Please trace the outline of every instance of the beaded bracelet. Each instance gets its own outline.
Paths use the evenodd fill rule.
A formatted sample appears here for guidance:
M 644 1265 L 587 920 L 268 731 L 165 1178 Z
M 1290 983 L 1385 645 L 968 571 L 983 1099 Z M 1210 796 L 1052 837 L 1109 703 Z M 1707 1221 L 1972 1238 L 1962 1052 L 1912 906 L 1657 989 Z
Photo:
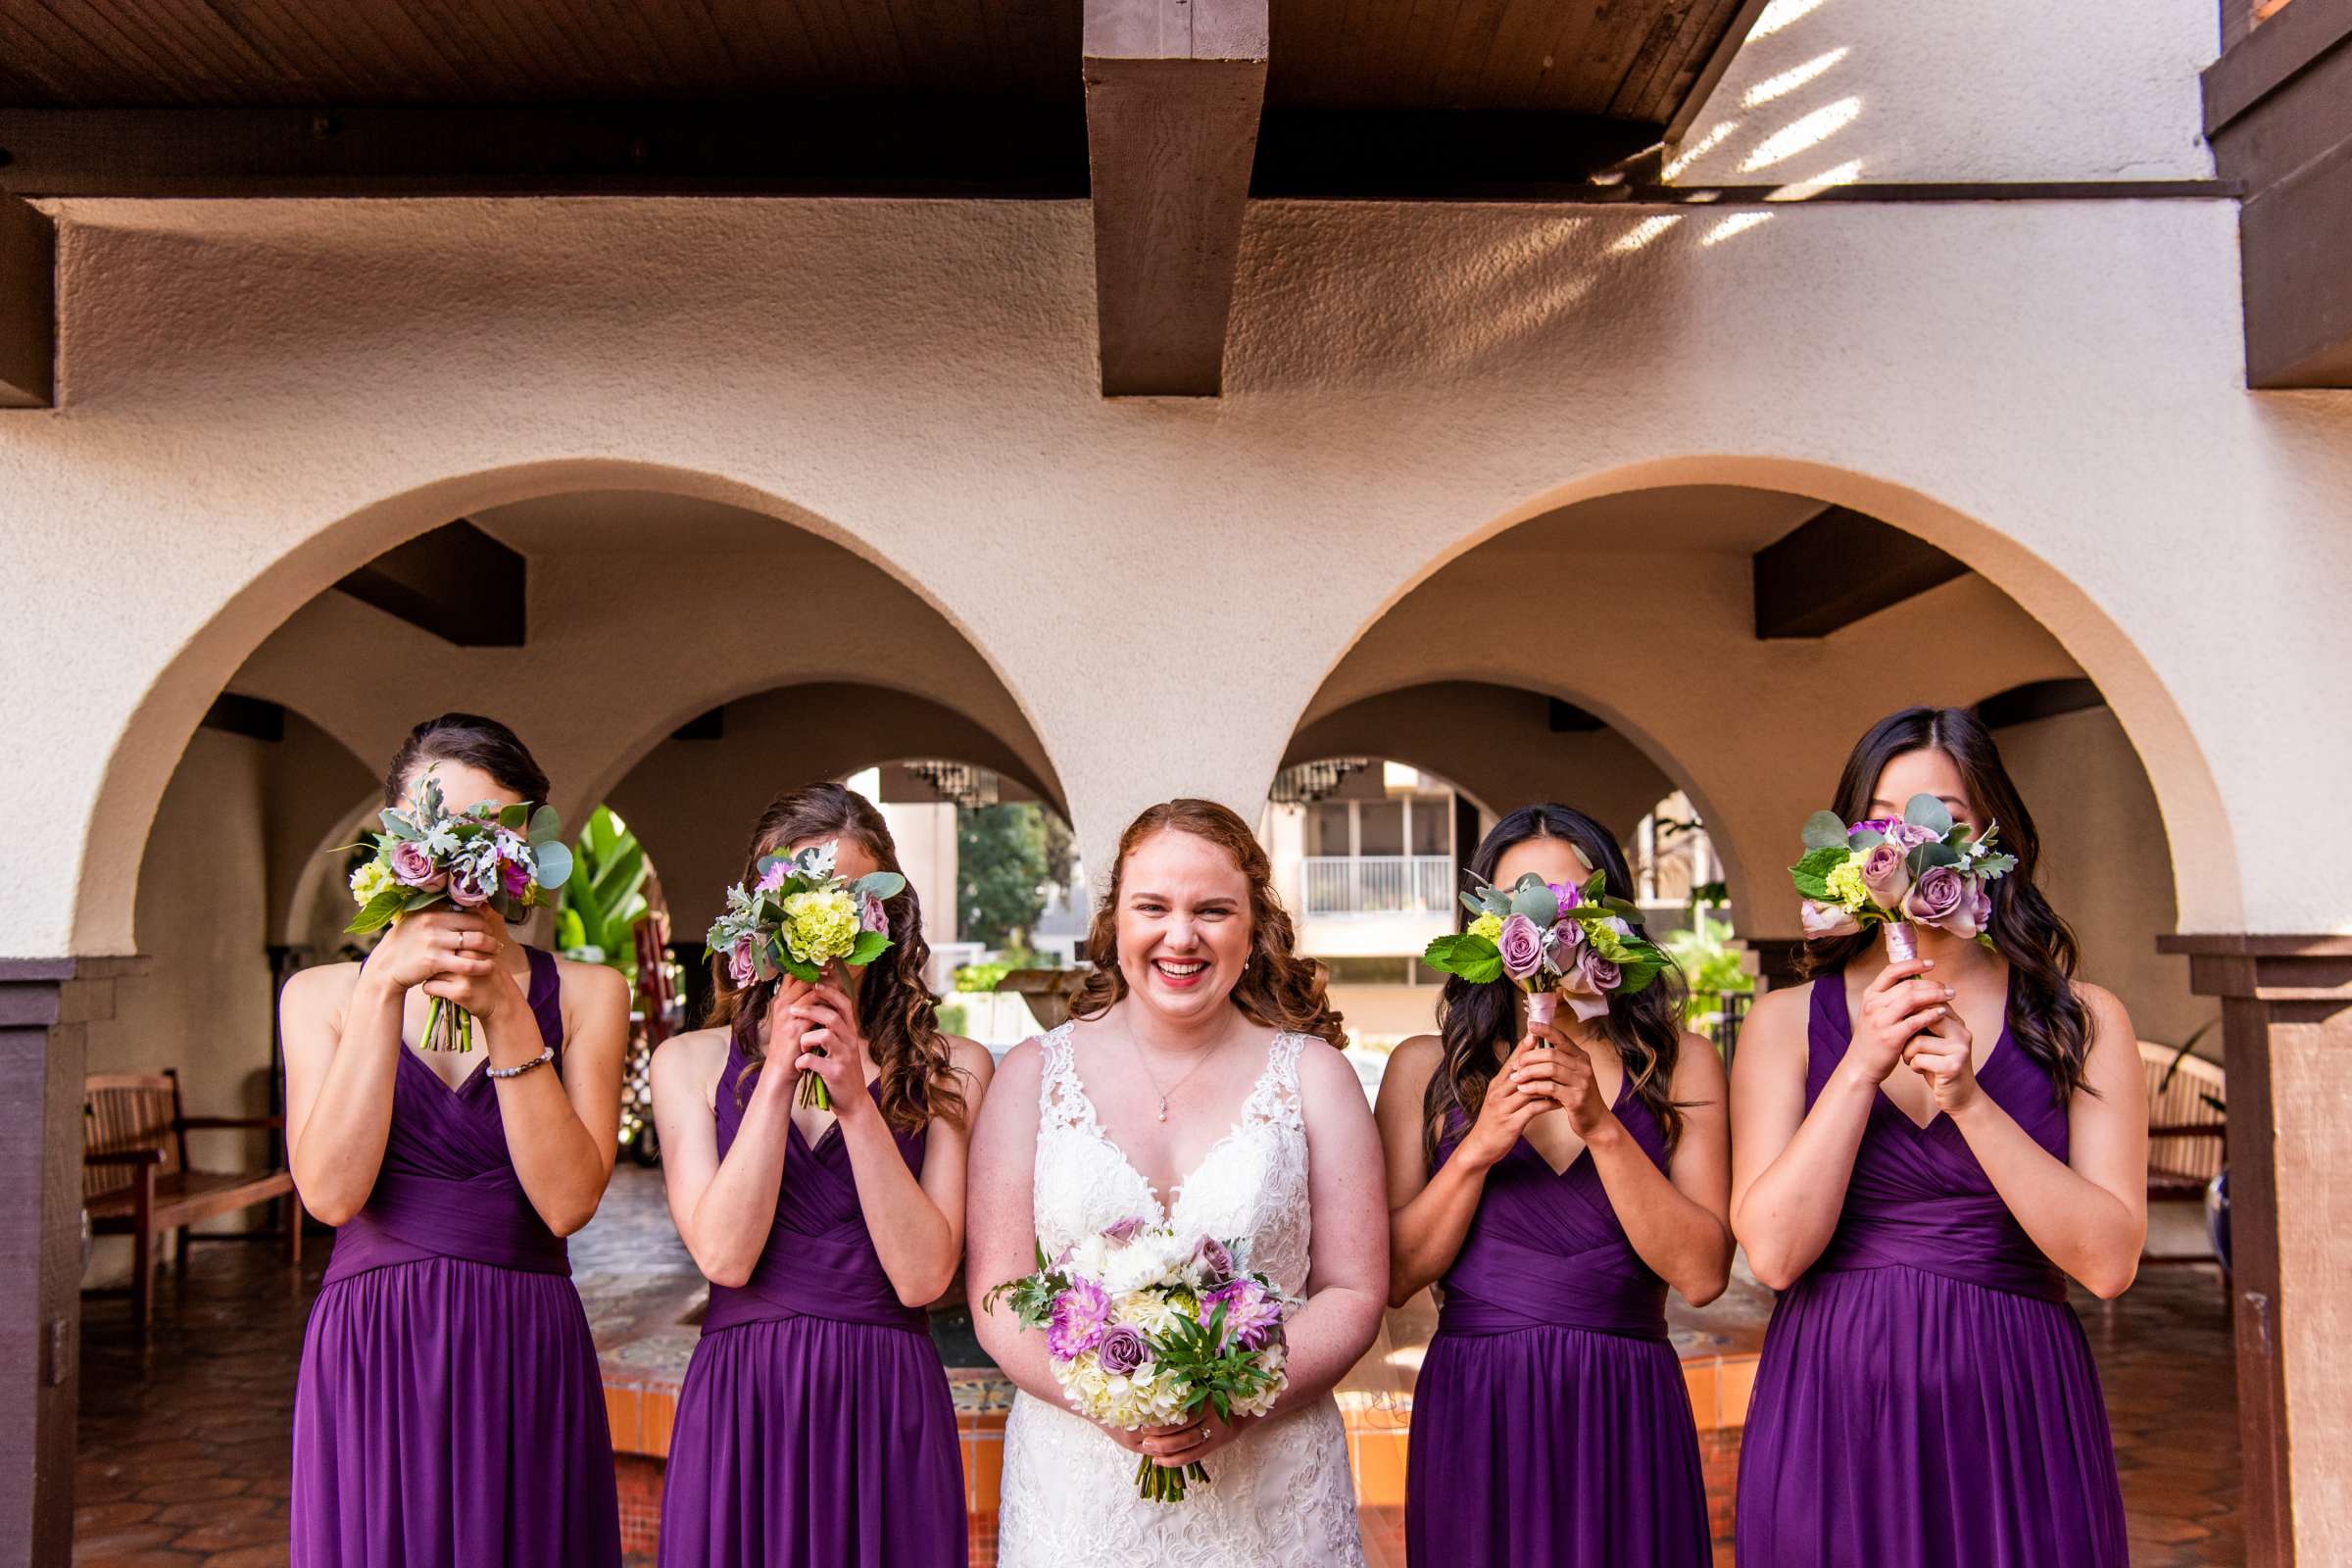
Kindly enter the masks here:
M 483 1070 L 489 1078 L 499 1080 L 513 1079 L 534 1069 L 551 1063 L 554 1057 L 554 1047 L 546 1045 L 536 1056 L 514 1066 L 503 1068 L 486 1064 Z

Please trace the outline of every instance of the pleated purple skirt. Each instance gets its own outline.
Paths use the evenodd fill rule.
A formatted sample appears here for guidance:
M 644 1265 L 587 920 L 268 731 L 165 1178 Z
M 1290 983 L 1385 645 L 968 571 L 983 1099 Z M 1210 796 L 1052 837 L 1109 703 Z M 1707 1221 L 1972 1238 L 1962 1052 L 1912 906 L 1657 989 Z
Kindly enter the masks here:
M 433 1257 L 370 1269 L 323 1287 L 306 1331 L 295 1407 L 290 1563 L 296 1568 L 504 1568 L 516 1564 L 564 1564 L 567 1568 L 616 1568 L 621 1561 L 612 1454 L 597 1359 L 581 1301 L 569 1277 Z
M 1737 1533 L 1740 1568 L 1789 1568 L 1831 1561 L 1897 1568 L 2125 1568 L 2128 1546 L 2110 1431 L 2087 1340 L 2068 1304 L 1899 1266 L 1808 1273 L 1782 1298 L 1765 1344 L 1742 1444 Z
M 1544 1326 L 1493 1335 L 1437 1334 L 1429 1344 L 1416 1386 L 1409 1435 L 1406 1522 L 1407 1561 L 1416 1568 L 1702 1568 L 1712 1561 L 1704 1484 L 1690 1398 L 1675 1350 L 1663 1341 L 1559 1326 Z
M 745 1323 L 702 1336 L 681 1388 L 664 1482 L 660 1558 L 665 1568 L 961 1568 L 967 1553 L 963 1478 L 953 1404 L 942 1364 L 928 1336 L 901 1329 L 801 1316 Z

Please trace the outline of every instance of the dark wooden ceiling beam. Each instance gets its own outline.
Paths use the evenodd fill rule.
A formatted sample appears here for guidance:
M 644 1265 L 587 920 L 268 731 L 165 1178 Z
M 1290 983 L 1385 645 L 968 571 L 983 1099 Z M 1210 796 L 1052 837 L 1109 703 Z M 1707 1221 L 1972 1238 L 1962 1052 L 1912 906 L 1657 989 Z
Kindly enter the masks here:
M 1913 535 L 1852 510 L 1834 505 L 1754 555 L 1752 564 L 1755 633 L 1760 640 L 1820 638 L 1960 576 L 1968 569 L 1962 563 Z
M 55 302 L 55 236 L 51 219 L 22 201 L 0 193 L 0 408 L 37 408 L 49 406 L 54 394 Z
M 1095 236 L 1102 385 L 1104 396 L 1216 396 L 1221 392 L 1224 344 L 1264 96 L 1269 37 L 1267 0 L 1085 0 L 1084 33 L 1087 132 Z
M 2203 75 L 2206 126 L 2222 175 L 2242 183 L 2241 259 L 2248 384 L 2263 389 L 2352 387 L 2352 0 L 2295 0 L 2235 43 Z
M 521 647 L 526 640 L 527 565 L 525 558 L 466 519 L 459 519 L 395 547 L 336 584 L 342 592 L 461 647 Z
M 2002 728 L 2106 706 L 2104 696 L 2090 679 L 2078 677 L 2029 682 L 1989 696 L 1975 705 L 1978 715 L 1987 728 Z

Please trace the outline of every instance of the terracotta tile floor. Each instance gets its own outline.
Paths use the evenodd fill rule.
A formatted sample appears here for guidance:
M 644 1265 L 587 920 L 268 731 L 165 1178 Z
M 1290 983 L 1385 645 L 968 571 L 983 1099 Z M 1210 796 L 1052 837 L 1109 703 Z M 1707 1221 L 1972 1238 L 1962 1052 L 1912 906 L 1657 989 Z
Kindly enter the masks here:
M 112 1298 L 85 1299 L 74 1561 L 86 1568 L 251 1568 L 285 1562 L 284 1516 L 290 1412 L 301 1331 L 325 1250 L 295 1280 L 264 1246 L 201 1247 L 188 1271 L 160 1274 L 156 1328 L 143 1349 L 129 1331 L 126 1302 Z M 2230 1336 L 2219 1286 L 2209 1269 L 2154 1268 L 2117 1304 L 2077 1298 L 2107 1388 L 2136 1564 L 2156 1568 L 2233 1564 L 2243 1561 Z M 661 1205 L 658 1177 L 624 1168 L 600 1218 L 574 1241 L 575 1268 L 601 1344 L 627 1334 L 633 1321 L 671 1310 L 687 1266 Z M 1710 1456 L 1709 1479 L 1728 1484 L 1736 1469 L 1736 1432 L 1713 1435 L 1725 1453 Z M 1386 1538 L 1398 1533 L 1387 1510 L 1369 1510 L 1368 1527 Z

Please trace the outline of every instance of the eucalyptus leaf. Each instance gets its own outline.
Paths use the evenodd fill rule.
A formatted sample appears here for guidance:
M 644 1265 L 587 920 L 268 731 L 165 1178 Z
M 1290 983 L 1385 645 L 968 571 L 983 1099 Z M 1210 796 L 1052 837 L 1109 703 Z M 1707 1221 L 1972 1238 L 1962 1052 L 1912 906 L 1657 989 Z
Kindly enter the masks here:
M 1559 900 L 1539 876 L 1529 872 L 1513 889 L 1510 901 L 1511 913 L 1524 915 L 1541 926 L 1549 926 L 1559 918 Z
M 1941 837 L 1952 829 L 1953 821 L 1950 813 L 1937 797 L 1923 792 L 1910 798 L 1904 808 L 1904 820 L 1911 825 L 1925 827 Z
M 560 836 L 562 825 L 561 816 L 552 806 L 540 806 L 530 815 L 527 828 L 527 839 L 534 847 L 554 840 Z
M 1806 818 L 1803 828 L 1802 842 L 1807 850 L 1815 850 L 1834 847 L 1842 849 L 1848 845 L 1847 825 L 1834 812 L 1825 809 L 1813 812 Z
M 862 896 L 870 896 L 885 900 L 895 897 L 906 888 L 906 878 L 901 874 L 885 870 L 879 870 L 858 879 L 853 886 L 855 892 Z
M 564 886 L 570 879 L 573 859 L 570 850 L 560 842 L 549 842 L 536 846 L 537 881 L 541 886 L 553 889 Z
M 1884 833 L 1874 828 L 1858 828 L 1849 835 L 1847 842 L 1848 848 L 1854 850 L 1867 850 L 1879 846 L 1886 841 Z
M 514 831 L 526 830 L 529 821 L 531 808 L 528 802 L 518 802 L 507 805 L 500 808 L 497 814 L 497 821 L 501 827 Z
M 1915 849 L 1910 857 L 1911 868 L 1916 876 L 1935 866 L 1958 865 L 1963 858 L 1958 851 L 1941 842 L 1931 842 Z
M 1474 917 L 1482 915 L 1489 911 L 1482 893 L 1466 891 L 1460 895 L 1460 901 L 1465 907 Z

